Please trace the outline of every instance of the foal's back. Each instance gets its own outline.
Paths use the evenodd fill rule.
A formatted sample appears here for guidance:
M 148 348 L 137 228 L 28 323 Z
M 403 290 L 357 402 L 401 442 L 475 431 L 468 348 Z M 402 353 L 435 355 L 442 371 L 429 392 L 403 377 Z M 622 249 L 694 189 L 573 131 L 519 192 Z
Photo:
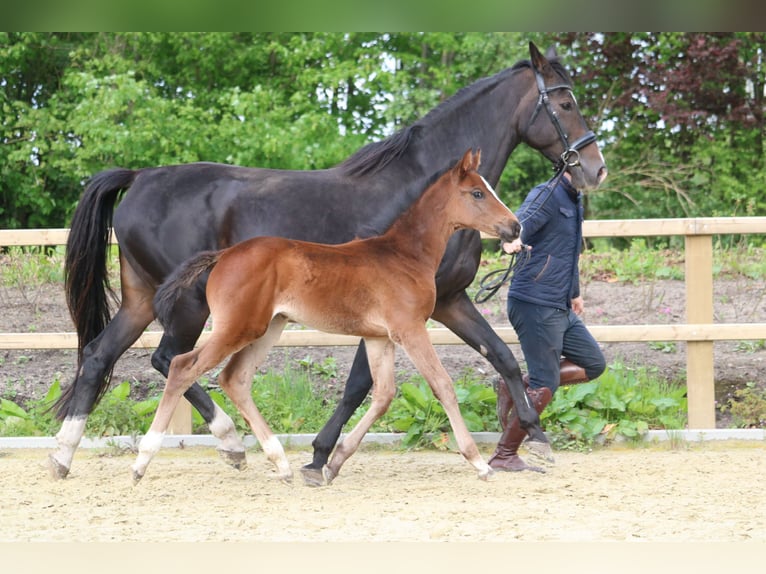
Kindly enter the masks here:
M 207 295 L 214 324 L 228 330 L 247 331 L 250 337 L 260 337 L 274 316 L 281 314 L 293 321 L 325 332 L 370 337 L 386 337 L 389 333 L 389 326 L 398 314 L 425 323 L 433 309 L 436 294 L 433 269 L 412 261 L 391 242 L 382 237 L 353 241 L 338 245 L 327 245 L 275 237 L 257 237 L 238 244 L 223 252 L 208 280 Z

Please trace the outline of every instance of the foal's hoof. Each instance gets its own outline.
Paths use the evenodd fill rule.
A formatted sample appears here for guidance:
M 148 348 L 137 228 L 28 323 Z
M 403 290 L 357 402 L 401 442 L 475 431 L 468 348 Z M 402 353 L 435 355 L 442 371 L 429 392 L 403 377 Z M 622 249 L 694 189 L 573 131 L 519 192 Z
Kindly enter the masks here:
M 138 484 L 141 480 L 143 478 L 144 474 L 135 469 L 132 469 L 132 482 L 134 486 L 138 485 Z
M 484 481 L 489 481 L 493 479 L 495 472 L 491 467 L 487 466 L 487 468 L 478 472 L 478 478 Z
M 326 485 L 325 479 L 322 470 L 305 465 L 300 469 L 303 479 L 305 485 L 311 487 L 320 487 Z
M 330 485 L 335 478 L 337 477 L 337 473 L 331 470 L 329 466 L 325 465 L 322 470 L 325 482 L 326 485 Z
M 60 463 L 53 455 L 49 455 L 48 460 L 48 466 L 49 472 L 52 478 L 56 480 L 62 479 L 66 478 L 69 472 L 69 468 Z
M 552 464 L 555 463 L 555 460 L 552 449 L 549 443 L 539 441 L 527 440 L 525 445 L 531 455 Z
M 246 458 L 246 451 L 233 451 L 221 449 L 218 449 L 220 457 L 229 465 L 235 469 L 240 471 L 245 469 L 247 465 Z

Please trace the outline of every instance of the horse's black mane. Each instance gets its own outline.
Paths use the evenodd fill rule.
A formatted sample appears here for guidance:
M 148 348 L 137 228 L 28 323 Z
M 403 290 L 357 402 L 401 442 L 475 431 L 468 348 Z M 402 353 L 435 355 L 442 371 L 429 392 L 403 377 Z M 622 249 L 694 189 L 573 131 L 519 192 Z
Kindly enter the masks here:
M 434 116 L 441 116 L 444 108 L 453 108 L 469 97 L 474 97 L 476 93 L 492 88 L 509 75 L 521 69 L 532 67 L 530 60 L 522 60 L 512 66 L 494 75 L 480 79 L 473 83 L 462 88 L 452 96 L 442 102 L 434 108 L 425 116 L 409 126 L 403 128 L 387 138 L 364 146 L 339 165 L 346 175 L 354 177 L 372 174 L 387 166 L 390 162 L 403 155 L 414 138 L 431 124 Z M 566 70 L 556 57 L 549 60 L 554 70 L 571 86 L 571 80 Z

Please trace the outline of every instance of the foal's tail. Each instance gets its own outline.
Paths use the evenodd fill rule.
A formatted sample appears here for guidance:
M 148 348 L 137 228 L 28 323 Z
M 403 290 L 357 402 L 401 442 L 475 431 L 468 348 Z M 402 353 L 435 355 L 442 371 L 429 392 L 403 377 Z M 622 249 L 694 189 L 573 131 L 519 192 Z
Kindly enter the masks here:
M 118 168 L 100 172 L 90 180 L 74 212 L 66 245 L 64 270 L 66 302 L 78 335 L 77 358 L 77 374 L 80 370 L 85 346 L 102 332 L 111 318 L 109 302 L 116 299 L 108 279 L 107 262 L 114 207 L 121 193 L 133 183 L 138 172 L 129 169 Z M 75 385 L 70 385 L 51 407 L 57 410 L 57 417 L 62 418 L 67 414 L 70 402 L 74 395 Z
M 196 284 L 201 275 L 211 270 L 217 263 L 223 251 L 204 251 L 191 258 L 178 267 L 160 286 L 156 292 L 153 301 L 156 318 L 167 331 L 170 324 L 170 320 L 177 302 L 182 295 Z

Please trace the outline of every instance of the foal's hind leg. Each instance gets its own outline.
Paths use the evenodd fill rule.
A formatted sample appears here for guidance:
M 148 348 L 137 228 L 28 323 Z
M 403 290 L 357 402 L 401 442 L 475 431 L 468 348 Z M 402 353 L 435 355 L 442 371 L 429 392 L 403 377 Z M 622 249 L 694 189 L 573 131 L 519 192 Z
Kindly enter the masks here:
M 461 453 L 479 472 L 479 478 L 486 480 L 493 474 L 493 470 L 481 456 L 473 438 L 468 430 L 460 412 L 452 380 L 440 361 L 430 341 L 427 331 L 424 326 L 416 330 L 408 330 L 402 337 L 400 343 L 418 370 L 424 377 L 430 386 L 435 396 L 441 403 L 448 417 Z
M 152 365 L 167 378 L 171 361 L 176 356 L 191 351 L 203 330 L 209 311 L 205 302 L 188 295 L 177 306 L 184 311 L 175 313 L 166 329 L 158 347 L 152 357 Z M 194 382 L 184 395 L 197 410 L 208 424 L 209 431 L 221 442 L 217 449 L 223 460 L 240 471 L 246 467 L 245 447 L 232 420 L 210 397 L 198 383 Z
M 171 364 L 167 381 L 151 426 L 140 442 L 138 455 L 135 462 L 132 466 L 134 484 L 137 484 L 144 475 L 149 463 L 161 447 L 164 435 L 170 423 L 174 411 L 182 395 L 197 378 L 222 361 L 230 354 L 239 348 L 233 344 L 223 341 L 214 335 L 200 347 L 182 355 L 175 356 Z
M 251 392 L 253 376 L 259 365 L 263 363 L 269 351 L 278 340 L 287 320 L 280 316 L 273 319 L 266 333 L 261 337 L 232 356 L 227 365 L 219 376 L 218 381 L 221 387 L 230 398 L 248 423 L 268 459 L 276 466 L 280 480 L 288 483 L 292 482 L 293 474 L 282 446 L 278 439 L 273 433 L 253 401 Z
M 394 367 L 394 358 L 395 348 L 393 342 L 387 338 L 378 338 L 374 339 L 364 339 L 373 380 L 372 402 L 368 410 L 350 432 L 337 446 L 329 463 L 324 470 L 324 475 L 327 485 L 335 478 L 344 462 L 356 451 L 363 438 L 374 422 L 386 412 L 395 394 Z

